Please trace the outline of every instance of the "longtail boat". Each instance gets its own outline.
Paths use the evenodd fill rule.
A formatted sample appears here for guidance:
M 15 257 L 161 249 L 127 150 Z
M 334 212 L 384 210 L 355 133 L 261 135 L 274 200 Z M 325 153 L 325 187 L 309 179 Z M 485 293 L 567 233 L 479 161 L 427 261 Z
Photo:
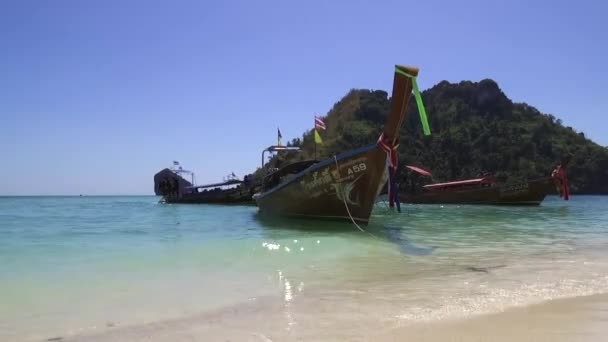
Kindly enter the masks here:
M 233 174 L 227 177 L 224 181 L 216 183 L 203 185 L 194 185 L 195 182 L 194 173 L 180 168 L 166 168 L 154 175 L 154 188 L 156 196 L 162 196 L 161 202 L 170 203 L 209 204 L 254 204 L 252 196 L 256 191 L 256 185 L 249 175 L 240 180 Z M 192 180 L 187 180 L 184 176 L 190 176 Z
M 156 195 L 162 197 L 161 201 L 165 203 L 210 204 L 255 204 L 252 196 L 261 188 L 261 181 L 252 174 L 244 176 L 243 180 L 238 179 L 234 173 L 228 176 L 221 182 L 202 185 L 195 185 L 195 173 L 182 168 L 176 160 L 171 168 L 165 168 L 154 175 L 154 190 Z M 301 148 L 288 146 L 274 145 L 265 149 L 262 154 L 262 172 L 271 172 L 273 169 L 264 165 L 264 157 L 266 152 L 273 153 L 299 152 Z
M 450 182 L 434 183 L 420 186 L 414 181 L 414 177 L 410 177 L 410 184 L 400 187 L 400 199 L 405 203 L 432 204 L 477 204 L 500 205 L 540 205 L 547 195 L 554 191 L 558 181 L 555 176 L 542 178 L 511 184 L 499 184 L 493 175 L 488 175 L 477 178 Z M 405 166 L 409 169 L 419 175 L 431 177 L 430 172 L 414 166 Z M 567 196 L 561 196 L 568 200 Z
M 396 168 L 399 131 L 406 114 L 406 110 L 412 91 L 414 90 L 426 134 L 429 129 L 416 82 L 418 68 L 397 65 L 395 69 L 390 111 L 382 133 L 377 143 L 340 154 L 323 161 L 302 161 L 290 164 L 268 175 L 263 183 L 261 191 L 254 196 L 261 214 L 292 217 L 350 220 L 364 224 L 368 223 L 376 199 L 388 179 L 392 177 Z

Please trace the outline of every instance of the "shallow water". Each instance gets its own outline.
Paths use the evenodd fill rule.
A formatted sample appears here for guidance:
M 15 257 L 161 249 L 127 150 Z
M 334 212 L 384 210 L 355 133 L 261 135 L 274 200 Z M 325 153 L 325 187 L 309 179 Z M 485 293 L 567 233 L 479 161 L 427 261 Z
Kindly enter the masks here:
M 551 196 L 539 207 L 522 207 L 406 205 L 402 214 L 395 214 L 379 203 L 364 234 L 348 223 L 260 218 L 254 206 L 160 205 L 157 197 L 0 197 L 0 340 L 39 340 L 53 337 L 102 332 L 113 328 L 188 317 L 213 310 L 269 299 L 283 303 L 281 314 L 288 329 L 296 329 L 331 320 L 345 326 L 369 321 L 372 311 L 373 320 L 391 326 L 501 311 L 507 308 L 552 299 L 608 292 L 608 196 L 576 196 L 568 203 Z

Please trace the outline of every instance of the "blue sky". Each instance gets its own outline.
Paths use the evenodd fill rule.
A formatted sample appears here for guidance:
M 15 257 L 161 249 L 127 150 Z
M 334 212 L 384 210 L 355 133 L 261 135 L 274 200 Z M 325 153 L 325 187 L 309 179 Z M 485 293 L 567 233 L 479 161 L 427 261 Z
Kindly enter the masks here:
M 543 112 L 550 113 L 602 145 L 608 145 L 606 66 L 607 55 L 608 7 L 603 1 L 514 1 L 495 3 L 488 1 L 228 1 L 25 1 L 0 2 L 0 195 L 35 194 L 152 194 L 152 174 L 176 160 L 196 172 L 199 183 L 216 181 L 232 171 L 242 176 L 260 164 L 261 149 L 276 142 L 277 125 L 287 140 L 299 136 L 313 125 L 313 114 L 324 114 L 351 88 L 390 89 L 394 63 L 420 66 L 419 85 L 426 89 L 442 80 L 455 81 L 494 78 L 510 99 L 531 104 Z

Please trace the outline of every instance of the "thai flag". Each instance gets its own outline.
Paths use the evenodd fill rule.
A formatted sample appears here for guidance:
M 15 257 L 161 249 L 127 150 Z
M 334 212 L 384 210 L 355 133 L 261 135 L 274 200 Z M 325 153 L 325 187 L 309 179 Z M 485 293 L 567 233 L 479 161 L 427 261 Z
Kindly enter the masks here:
M 315 116 L 315 128 L 321 130 L 326 130 L 326 126 L 322 118 Z

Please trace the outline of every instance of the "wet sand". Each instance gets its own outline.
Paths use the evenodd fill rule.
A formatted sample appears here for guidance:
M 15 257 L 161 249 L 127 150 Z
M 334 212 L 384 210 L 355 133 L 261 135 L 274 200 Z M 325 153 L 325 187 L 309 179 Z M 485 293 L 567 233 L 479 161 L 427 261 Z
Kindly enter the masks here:
M 380 340 L 394 341 L 401 340 L 426 341 L 605 341 L 608 334 L 608 295 L 595 295 L 584 297 L 561 299 L 530 306 L 510 309 L 498 314 L 483 315 L 462 320 L 447 322 L 437 322 L 400 328 L 382 336 Z
M 477 316 L 456 320 L 446 320 L 424 323 L 405 323 L 394 317 L 389 319 L 380 313 L 368 312 L 363 307 L 338 316 L 329 313 L 323 305 L 307 307 L 305 311 L 286 306 L 285 302 L 273 300 L 253 300 L 248 303 L 182 319 L 128 327 L 113 326 L 93 335 L 61 337 L 62 341 L 258 341 L 466 341 L 605 341 L 608 334 L 608 295 L 589 296 L 556 300 L 535 305 L 510 309 L 501 313 Z

